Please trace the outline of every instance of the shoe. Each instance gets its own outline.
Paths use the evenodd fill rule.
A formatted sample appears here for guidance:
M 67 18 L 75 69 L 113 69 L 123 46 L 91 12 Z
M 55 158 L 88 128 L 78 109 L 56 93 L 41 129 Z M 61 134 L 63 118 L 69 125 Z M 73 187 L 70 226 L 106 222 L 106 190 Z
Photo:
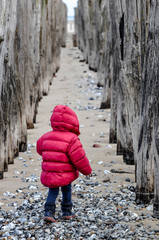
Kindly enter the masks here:
M 69 214 L 63 214 L 62 219 L 68 220 L 72 218 L 76 218 L 77 216 L 73 213 Z
M 53 222 L 59 222 L 56 220 L 52 217 L 44 217 L 44 221 L 52 223 Z
M 48 222 L 52 222 L 50 223 L 54 222 L 58 222 L 50 212 L 45 212 L 44 221 Z

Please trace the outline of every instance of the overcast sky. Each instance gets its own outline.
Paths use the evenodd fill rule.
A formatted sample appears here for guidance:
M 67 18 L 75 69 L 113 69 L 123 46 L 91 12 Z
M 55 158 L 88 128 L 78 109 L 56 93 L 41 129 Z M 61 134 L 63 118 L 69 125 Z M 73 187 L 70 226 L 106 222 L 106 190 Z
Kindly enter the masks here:
M 68 17 L 69 17 L 72 16 L 70 17 L 74 16 L 74 7 L 78 6 L 77 5 L 78 0 L 63 0 L 64 3 L 66 3 L 68 10 Z

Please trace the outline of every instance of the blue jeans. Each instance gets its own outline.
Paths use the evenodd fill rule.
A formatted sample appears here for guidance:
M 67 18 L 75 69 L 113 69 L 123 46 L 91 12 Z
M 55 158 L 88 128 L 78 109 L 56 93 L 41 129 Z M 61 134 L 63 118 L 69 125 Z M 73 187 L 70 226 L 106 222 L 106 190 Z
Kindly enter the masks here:
M 64 216 L 71 215 L 72 206 L 71 193 L 71 184 L 61 187 L 62 195 L 61 209 L 63 213 Z M 55 204 L 57 196 L 58 196 L 59 192 L 59 187 L 55 188 L 49 188 L 49 191 L 46 203 L 45 204 L 45 212 L 51 212 L 53 215 L 55 212 L 56 204 Z

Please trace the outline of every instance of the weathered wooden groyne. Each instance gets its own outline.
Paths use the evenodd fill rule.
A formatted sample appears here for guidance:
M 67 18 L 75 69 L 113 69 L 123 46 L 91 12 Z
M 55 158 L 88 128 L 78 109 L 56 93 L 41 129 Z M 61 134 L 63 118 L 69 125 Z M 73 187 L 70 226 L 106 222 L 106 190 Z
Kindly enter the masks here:
M 159 218 L 159 121 L 159 90 L 158 92 L 159 82 L 158 78 L 159 46 L 159 24 L 158 20 L 159 16 L 159 6 L 157 0 L 141 0 L 137 1 L 133 0 L 99 0 L 95 1 L 91 0 L 79 0 L 78 6 L 76 10 L 76 32 L 78 45 L 82 52 L 85 59 L 89 63 L 90 68 L 98 72 L 98 85 L 104 87 L 103 99 L 101 105 L 102 109 L 111 107 L 110 143 L 117 143 L 117 154 L 122 154 L 126 164 L 136 164 L 136 199 L 137 203 L 143 202 L 148 204 L 154 197 L 154 216 Z
M 60 58 L 60 50 L 61 46 L 65 46 L 66 40 L 66 35 L 67 9 L 65 4 L 60 0 L 38 0 L 40 1 L 25 0 L 21 1 L 19 0 L 0 1 L 0 88 L 0 179 L 3 178 L 3 172 L 8 169 L 8 164 L 14 162 L 14 157 L 18 155 L 19 151 L 25 151 L 27 147 L 27 128 L 33 128 L 36 120 L 37 109 L 38 103 L 42 96 L 48 94 L 49 88 L 52 81 L 53 75 L 59 68 Z

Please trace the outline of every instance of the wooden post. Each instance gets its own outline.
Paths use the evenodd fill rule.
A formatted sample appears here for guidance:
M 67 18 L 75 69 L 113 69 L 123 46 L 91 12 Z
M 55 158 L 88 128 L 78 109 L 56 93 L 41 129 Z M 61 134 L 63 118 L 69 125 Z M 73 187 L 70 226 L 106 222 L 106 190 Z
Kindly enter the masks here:
M 156 56 L 155 67 L 154 71 L 153 80 L 154 84 L 153 85 L 153 97 L 154 101 L 153 110 L 154 110 L 153 115 L 153 124 L 154 128 L 153 135 L 154 135 L 153 140 L 154 160 L 154 198 L 153 211 L 153 215 L 155 218 L 159 218 L 159 79 L 159 71 L 158 67 L 159 61 L 159 57 L 157 54 Z M 154 38 L 154 42 L 156 49 L 154 49 L 154 52 L 159 51 L 159 42 L 158 37 L 159 39 L 159 33 L 157 34 L 156 32 L 156 36 Z M 156 18 L 155 21 L 156 27 L 159 27 L 158 18 Z M 155 13 L 159 14 L 159 8 L 157 5 L 157 9 L 155 8 L 158 11 Z
M 155 53 L 159 51 L 158 42 L 159 35 L 156 31 L 159 25 L 158 22 L 157 3 L 151 4 L 142 0 L 141 3 L 141 9 L 143 9 L 141 12 L 141 58 L 142 60 L 141 65 L 142 69 L 141 76 L 142 74 L 141 91 L 141 100 L 139 121 L 140 125 L 139 131 L 139 135 L 137 153 L 136 179 L 136 199 L 137 203 L 143 202 L 144 203 L 149 203 L 154 196 L 154 146 L 153 142 L 154 136 L 154 110 L 155 106 L 158 106 L 158 100 L 155 100 L 155 92 L 154 94 L 155 86 L 155 81 L 158 81 L 158 78 L 156 74 L 158 71 L 159 57 Z M 156 38 L 157 40 L 155 44 Z
M 77 35 L 75 34 L 72 35 L 73 43 L 73 47 L 77 47 Z
M 14 157 L 18 156 L 19 151 L 25 151 L 27 147 L 27 126 L 32 129 L 36 120 L 37 107 L 37 103 L 44 94 L 48 94 L 51 82 L 52 82 L 52 73 L 57 71 L 59 69 L 61 45 L 65 45 L 66 37 L 66 25 L 67 21 L 66 12 L 66 6 L 61 0 L 39 1 L 15 1 L 8 0 L 8 5 L 4 4 L 0 1 L 0 15 L 2 18 L 0 22 L 0 49 L 3 49 L 0 60 L 0 67 L 1 71 L 0 78 L 0 179 L 3 179 L 3 172 L 8 170 L 8 164 L 14 163 Z
M 154 198 L 153 211 L 153 215 L 155 218 L 159 218 L 159 106 L 158 102 L 159 96 L 159 90 L 158 92 L 159 86 L 158 78 L 159 76 L 159 71 L 157 71 L 158 75 L 158 76 L 156 79 L 156 83 L 154 87 L 154 94 L 155 98 L 157 101 L 154 108 Z

